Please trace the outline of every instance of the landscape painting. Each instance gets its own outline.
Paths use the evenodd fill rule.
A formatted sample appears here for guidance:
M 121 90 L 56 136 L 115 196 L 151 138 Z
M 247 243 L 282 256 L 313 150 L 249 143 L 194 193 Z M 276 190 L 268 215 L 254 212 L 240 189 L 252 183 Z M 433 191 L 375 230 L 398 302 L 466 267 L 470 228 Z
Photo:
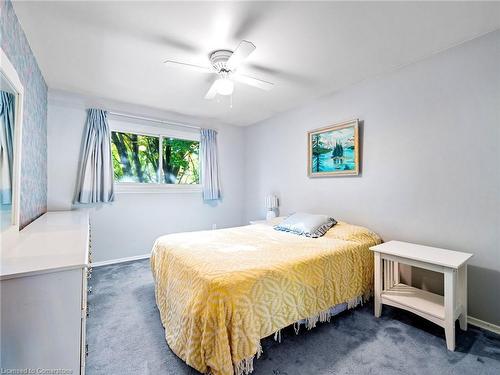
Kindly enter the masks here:
M 359 171 L 358 128 L 358 120 L 351 121 L 328 127 L 311 131 L 308 134 L 309 149 L 308 152 L 308 173 L 310 177 L 334 176 L 343 175 L 358 175 Z

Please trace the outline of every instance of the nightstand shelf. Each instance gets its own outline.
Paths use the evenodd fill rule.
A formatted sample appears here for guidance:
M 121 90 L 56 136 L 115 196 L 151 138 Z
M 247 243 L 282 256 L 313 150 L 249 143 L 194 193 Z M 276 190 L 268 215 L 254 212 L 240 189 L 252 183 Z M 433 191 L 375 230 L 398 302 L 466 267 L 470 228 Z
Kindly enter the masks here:
M 399 283 L 381 293 L 381 299 L 383 304 L 406 309 L 426 318 L 429 316 L 442 320 L 445 318 L 444 301 L 444 297 L 440 295 Z

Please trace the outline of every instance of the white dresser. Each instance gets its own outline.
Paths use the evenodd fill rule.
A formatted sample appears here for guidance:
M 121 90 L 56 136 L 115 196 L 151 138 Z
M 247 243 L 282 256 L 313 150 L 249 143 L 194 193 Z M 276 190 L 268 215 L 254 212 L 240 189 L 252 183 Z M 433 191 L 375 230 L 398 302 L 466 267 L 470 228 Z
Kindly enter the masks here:
M 41 370 L 59 369 L 59 373 L 84 374 L 86 353 L 85 336 L 87 309 L 87 280 L 91 274 L 90 230 L 88 213 L 84 211 L 67 211 L 63 212 L 48 212 L 26 227 L 14 238 L 2 242 L 0 253 L 0 319 L 1 369 L 21 369 L 30 373 L 49 373 Z

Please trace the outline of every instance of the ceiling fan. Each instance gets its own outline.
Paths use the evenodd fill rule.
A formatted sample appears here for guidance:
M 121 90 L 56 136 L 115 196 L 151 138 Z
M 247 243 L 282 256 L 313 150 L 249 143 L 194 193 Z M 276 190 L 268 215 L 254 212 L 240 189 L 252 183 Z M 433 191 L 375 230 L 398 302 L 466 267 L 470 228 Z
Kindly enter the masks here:
M 235 51 L 226 50 L 222 49 L 213 51 L 209 56 L 211 67 L 200 66 L 171 60 L 163 61 L 166 65 L 177 66 L 193 70 L 199 72 L 212 74 L 216 74 L 217 76 L 205 96 L 205 99 L 213 99 L 217 94 L 222 95 L 231 95 L 234 90 L 234 81 L 235 81 L 264 90 L 269 90 L 273 88 L 273 83 L 262 80 L 238 73 L 237 69 L 240 65 L 256 48 L 254 44 L 248 41 L 242 40 Z

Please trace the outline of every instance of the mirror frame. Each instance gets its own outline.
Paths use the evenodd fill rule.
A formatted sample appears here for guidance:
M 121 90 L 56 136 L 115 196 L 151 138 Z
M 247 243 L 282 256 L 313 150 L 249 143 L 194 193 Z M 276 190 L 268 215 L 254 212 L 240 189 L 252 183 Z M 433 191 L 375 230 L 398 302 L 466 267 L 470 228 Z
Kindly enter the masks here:
M 12 215 L 11 224 L 9 227 L 2 231 L 2 233 L 13 231 L 18 232 L 20 227 L 20 192 L 22 143 L 23 106 L 24 96 L 24 88 L 20 80 L 16 70 L 4 52 L 2 48 L 0 48 L 0 70 L 4 76 L 9 82 L 16 92 L 14 135 L 13 175 L 12 182 Z

